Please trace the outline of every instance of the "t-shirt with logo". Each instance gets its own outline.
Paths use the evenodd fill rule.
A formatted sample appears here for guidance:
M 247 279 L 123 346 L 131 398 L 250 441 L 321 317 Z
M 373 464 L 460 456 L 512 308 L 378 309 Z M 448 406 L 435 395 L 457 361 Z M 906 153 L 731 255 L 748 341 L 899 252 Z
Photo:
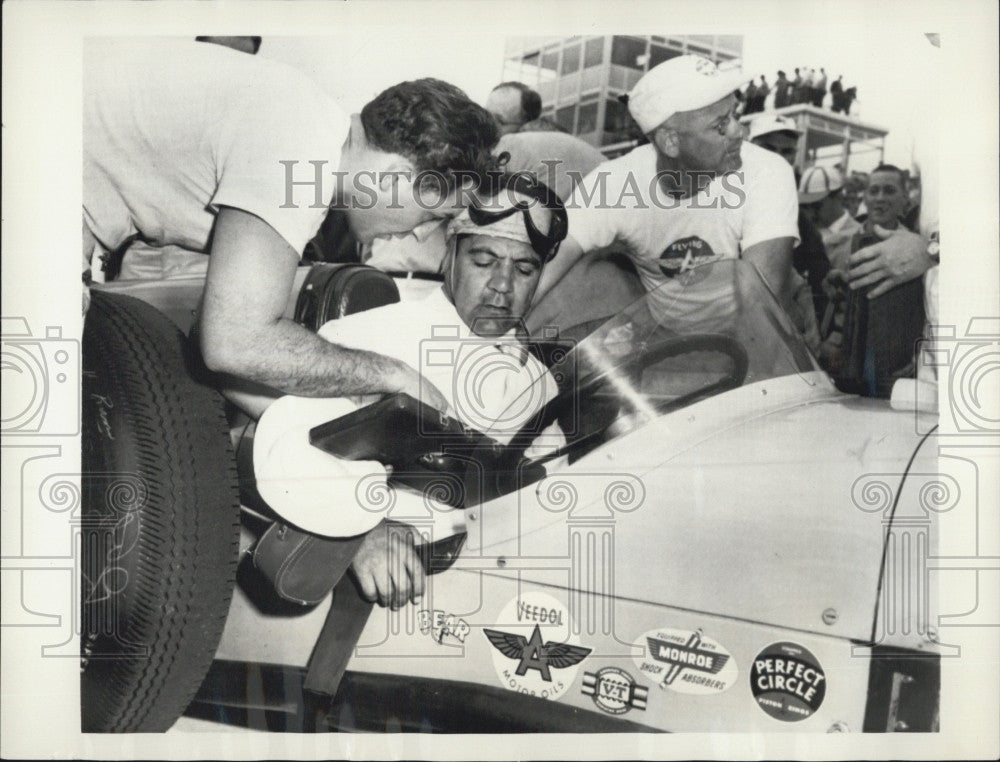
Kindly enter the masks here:
M 798 239 L 798 202 L 793 170 L 781 157 L 745 141 L 741 147 L 742 168 L 716 177 L 698 193 L 682 200 L 668 196 L 657 181 L 657 151 L 653 144 L 642 145 L 623 156 L 600 165 L 584 179 L 568 205 L 569 233 L 586 252 L 614 248 L 630 256 L 647 291 L 657 290 L 650 298 L 651 308 L 675 309 L 679 288 L 664 287 L 695 266 L 720 259 L 737 258 L 750 246 L 776 238 Z

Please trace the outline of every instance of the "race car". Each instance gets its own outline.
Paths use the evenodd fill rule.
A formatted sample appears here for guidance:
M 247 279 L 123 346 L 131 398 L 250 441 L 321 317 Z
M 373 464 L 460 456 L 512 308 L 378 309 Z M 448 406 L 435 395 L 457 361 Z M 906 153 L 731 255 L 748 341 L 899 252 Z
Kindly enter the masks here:
M 394 455 L 392 487 L 359 484 L 357 505 L 331 506 L 331 511 L 366 511 L 419 528 L 428 587 L 420 602 L 394 611 L 364 602 L 335 548 L 343 539 L 315 536 L 287 522 L 253 493 L 251 420 L 229 418 L 186 337 L 201 288 L 198 280 L 108 284 L 95 291 L 84 338 L 84 535 L 89 541 L 83 596 L 82 727 L 94 731 L 154 731 L 203 724 L 218 728 L 287 731 L 566 732 L 732 731 L 937 731 L 941 658 L 925 561 L 936 545 L 936 415 L 840 393 L 820 368 L 754 266 L 741 260 L 723 260 L 689 269 L 619 314 L 533 344 L 561 391 L 505 446 L 464 427 L 441 426 Z M 366 267 L 301 272 L 288 310 L 310 325 L 395 298 L 391 279 Z M 385 448 L 388 426 L 343 426 L 342 450 Z M 540 453 L 532 445 L 538 432 L 555 420 L 566 443 Z M 420 408 L 399 400 L 380 403 L 400 420 L 419 426 Z M 435 499 L 394 502 L 392 490 L 415 492 Z

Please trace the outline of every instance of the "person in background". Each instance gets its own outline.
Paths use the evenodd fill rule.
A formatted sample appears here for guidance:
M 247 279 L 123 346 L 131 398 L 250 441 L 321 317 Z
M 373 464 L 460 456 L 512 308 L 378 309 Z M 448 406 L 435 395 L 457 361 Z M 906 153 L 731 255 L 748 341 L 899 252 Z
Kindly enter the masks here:
M 766 100 L 771 91 L 771 89 L 766 80 L 765 75 L 760 75 L 760 84 L 757 89 L 757 104 L 756 113 L 762 113 L 765 109 Z
M 208 42 L 224 46 L 242 52 L 254 55 L 259 51 L 262 41 L 261 36 L 198 36 L 194 39 L 199 42 Z
M 823 285 L 830 270 L 830 264 L 821 235 L 811 217 L 800 209 L 798 215 L 799 243 L 793 251 L 792 263 L 796 271 L 808 284 L 808 288 L 796 287 L 796 300 L 805 317 L 805 326 L 803 333 L 811 349 L 818 354 L 820 345 L 818 325 L 826 311 L 827 299 Z M 750 125 L 749 140 L 756 145 L 777 154 L 787 161 L 794 169 L 801 132 L 791 119 L 778 115 L 763 115 L 753 120 Z
M 907 183 L 908 205 L 907 210 L 902 220 L 905 227 L 912 231 L 918 230 L 921 211 L 921 179 L 919 174 L 907 176 Z
M 779 69 L 774 89 L 775 91 L 774 108 L 779 109 L 784 107 L 790 105 L 792 83 L 788 80 L 785 72 Z
M 798 239 L 796 197 L 793 170 L 785 160 L 743 140 L 743 128 L 736 115 L 736 91 L 746 79 L 737 68 L 723 69 L 702 56 L 684 55 L 663 62 L 644 74 L 628 98 L 629 111 L 650 142 L 598 167 L 581 184 L 567 205 L 571 230 L 558 261 L 545 271 L 539 289 L 537 310 L 571 267 L 609 249 L 624 251 L 635 266 L 655 308 L 677 298 L 679 275 L 696 265 L 726 258 L 743 258 L 752 262 L 783 303 L 787 304 L 792 251 Z M 566 326 L 568 316 L 555 314 L 554 323 Z M 727 184 L 737 191 L 730 197 Z
M 821 67 L 818 74 L 815 77 L 812 89 L 812 105 L 818 108 L 822 108 L 824 99 L 827 91 L 827 83 L 828 79 L 824 68 Z
M 923 350 L 924 360 L 918 362 L 916 381 L 910 382 L 899 381 L 893 388 L 893 404 L 910 409 L 915 404 L 923 409 L 936 409 L 937 362 L 933 327 L 939 325 L 938 298 L 938 279 L 940 255 L 939 212 L 938 204 L 940 168 L 939 155 L 940 122 L 944 117 L 936 106 L 941 83 L 932 79 L 926 83 L 929 97 L 915 101 L 911 121 L 917 128 L 914 138 L 913 154 L 920 179 L 921 195 L 918 233 L 901 226 L 887 231 L 877 224 L 872 227 L 880 240 L 853 253 L 850 260 L 849 285 L 852 290 L 864 289 L 869 300 L 875 299 L 897 287 L 917 280 L 922 283 L 928 326 L 925 330 Z M 926 34 L 930 46 L 929 55 L 936 69 L 940 68 L 940 35 Z M 926 386 L 925 393 L 919 395 L 917 388 Z
M 845 90 L 842 97 L 842 112 L 846 115 L 850 115 L 850 112 L 852 105 L 857 98 L 857 86 L 853 86 L 846 89 Z
M 801 179 L 799 186 L 799 200 L 800 208 L 817 227 L 821 235 L 831 267 L 846 273 L 850 251 L 850 242 L 853 235 L 860 229 L 860 225 L 845 208 L 843 201 L 844 180 L 842 174 L 834 168 L 815 166 L 806 170 Z
M 789 105 L 796 105 L 802 102 L 804 79 L 803 75 L 799 68 L 794 69 L 795 74 L 792 83 Z
M 807 104 L 811 102 L 811 95 L 812 77 L 813 71 L 811 67 L 802 67 L 801 71 L 802 75 L 802 82 L 797 101 L 798 104 Z
M 844 179 L 837 169 L 817 166 L 806 170 L 801 179 L 799 187 L 800 212 L 818 228 L 826 251 L 829 267 L 822 285 L 825 307 L 819 322 L 819 331 L 822 342 L 818 357 L 824 366 L 833 373 L 839 372 L 843 331 L 845 316 L 845 295 L 842 276 L 847 270 L 853 237 L 862 227 L 844 207 Z
M 842 75 L 838 75 L 837 79 L 830 85 L 831 103 L 831 110 L 836 113 L 843 109 L 843 96 L 844 90 L 842 82 Z
M 757 109 L 757 93 L 758 89 L 755 81 L 751 79 L 748 83 L 743 94 L 744 109 L 743 110 L 744 115 L 756 113 Z
M 511 81 L 499 84 L 491 92 L 487 100 L 486 109 L 492 114 L 499 124 L 501 136 L 519 131 L 524 124 L 536 120 L 540 117 L 542 105 L 540 97 L 538 93 L 523 83 Z
M 914 345 L 922 334 L 926 317 L 924 307 L 924 287 L 919 279 L 913 278 L 871 298 L 867 294 L 874 289 L 866 286 L 847 292 L 840 373 L 834 376 L 842 390 L 874 397 L 889 397 L 895 379 L 914 376 Z M 905 173 L 896 166 L 882 164 L 871 172 L 865 194 L 868 216 L 862 228 L 852 236 L 851 247 L 852 254 L 866 247 L 879 244 L 886 233 L 898 230 L 908 204 Z

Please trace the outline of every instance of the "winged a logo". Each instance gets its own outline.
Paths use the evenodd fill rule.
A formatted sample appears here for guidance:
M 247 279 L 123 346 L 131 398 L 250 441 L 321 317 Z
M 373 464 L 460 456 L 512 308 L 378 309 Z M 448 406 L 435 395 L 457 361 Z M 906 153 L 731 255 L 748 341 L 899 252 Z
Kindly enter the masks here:
M 524 676 L 529 669 L 537 670 L 544 681 L 552 682 L 550 668 L 560 669 L 572 666 L 580 662 L 590 653 L 591 649 L 564 643 L 548 641 L 543 644 L 539 626 L 536 624 L 529 640 L 522 635 L 484 628 L 484 633 L 495 648 L 508 658 L 520 661 L 514 673 L 519 676 Z

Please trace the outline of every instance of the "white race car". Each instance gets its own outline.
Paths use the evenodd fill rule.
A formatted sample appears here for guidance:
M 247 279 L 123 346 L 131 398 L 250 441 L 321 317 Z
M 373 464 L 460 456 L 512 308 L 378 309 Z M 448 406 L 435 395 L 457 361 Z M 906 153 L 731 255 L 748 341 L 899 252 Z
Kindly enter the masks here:
M 617 731 L 929 731 L 938 729 L 940 657 L 924 563 L 936 544 L 936 416 L 839 393 L 817 364 L 754 268 L 744 261 L 726 260 L 688 270 L 669 285 L 671 300 L 642 298 L 625 311 L 571 336 L 551 337 L 535 347 L 562 391 L 503 448 L 460 431 L 450 438 L 399 431 L 409 450 L 397 454 L 395 489 L 422 491 L 436 500 L 392 502 L 391 492 L 359 489 L 358 504 L 330 510 L 370 510 L 421 529 L 428 589 L 419 603 L 393 611 L 362 602 L 349 575 L 329 560 L 334 541 L 299 532 L 255 498 L 242 420 L 234 456 L 220 398 L 206 385 L 186 339 L 201 282 L 111 283 L 95 291 L 84 340 L 85 535 L 90 549 L 84 592 L 83 714 L 85 731 L 147 731 L 196 724 L 278 731 L 580 732 Z M 305 284 L 299 302 L 314 322 L 393 297 L 389 278 L 354 266 L 355 286 Z M 554 420 L 563 428 L 566 446 L 540 455 L 529 446 L 538 430 Z M 345 433 L 344 448 L 373 447 L 386 425 Z

